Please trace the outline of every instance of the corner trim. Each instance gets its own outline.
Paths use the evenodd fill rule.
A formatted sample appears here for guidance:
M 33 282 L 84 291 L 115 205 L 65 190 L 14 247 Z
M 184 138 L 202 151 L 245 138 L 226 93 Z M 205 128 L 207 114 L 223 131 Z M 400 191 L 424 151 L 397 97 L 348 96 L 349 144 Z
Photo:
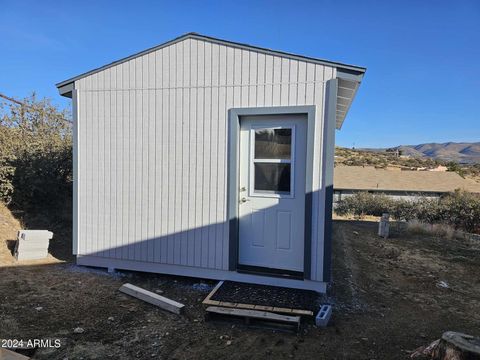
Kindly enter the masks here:
M 326 82 L 325 112 L 324 131 L 323 143 L 325 165 L 323 169 L 324 178 L 322 187 L 325 192 L 324 213 L 324 233 L 323 266 L 322 277 L 324 282 L 330 282 L 331 278 L 332 256 L 332 230 L 333 222 L 332 218 L 333 194 L 333 183 L 335 140 L 336 116 L 337 91 L 338 85 L 338 79 L 333 79 Z
M 73 207 L 72 222 L 73 220 L 72 229 L 72 245 L 73 255 L 77 255 L 78 251 L 79 213 L 79 148 L 78 150 L 79 142 L 79 103 L 78 90 L 74 89 L 72 91 L 72 113 L 73 127 L 72 131 L 73 137 Z

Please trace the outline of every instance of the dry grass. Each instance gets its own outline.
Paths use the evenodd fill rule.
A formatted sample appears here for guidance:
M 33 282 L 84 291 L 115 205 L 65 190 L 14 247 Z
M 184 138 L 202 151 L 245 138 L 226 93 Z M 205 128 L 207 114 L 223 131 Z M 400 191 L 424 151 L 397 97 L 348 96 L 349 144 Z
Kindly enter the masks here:
M 407 223 L 407 232 L 411 234 L 420 235 L 432 235 L 438 237 L 444 238 L 450 240 L 456 237 L 456 232 L 454 228 L 448 225 L 444 224 L 427 224 L 420 222 L 417 220 L 412 220 Z
M 10 249 L 8 248 L 9 242 L 15 240 L 18 230 L 22 229 L 22 224 L 13 216 L 8 208 L 4 204 L 0 203 L 0 267 L 3 265 L 11 265 L 14 261 Z

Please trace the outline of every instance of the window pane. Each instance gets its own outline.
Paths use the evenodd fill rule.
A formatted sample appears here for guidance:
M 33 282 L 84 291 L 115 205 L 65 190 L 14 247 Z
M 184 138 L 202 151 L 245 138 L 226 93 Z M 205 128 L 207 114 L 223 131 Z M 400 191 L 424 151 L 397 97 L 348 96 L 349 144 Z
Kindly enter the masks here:
M 292 129 L 288 128 L 289 129 L 261 129 L 255 130 L 255 159 L 290 159 L 291 155 L 291 145 Z
M 273 163 L 254 163 L 255 170 L 254 179 L 254 190 L 257 191 L 290 192 L 291 164 Z

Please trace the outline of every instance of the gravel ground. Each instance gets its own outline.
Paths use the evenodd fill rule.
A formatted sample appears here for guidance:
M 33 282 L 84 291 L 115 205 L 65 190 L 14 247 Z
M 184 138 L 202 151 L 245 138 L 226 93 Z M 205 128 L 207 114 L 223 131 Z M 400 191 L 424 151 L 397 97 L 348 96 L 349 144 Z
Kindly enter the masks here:
M 61 339 L 61 348 L 42 348 L 23 352 L 37 359 L 248 359 L 407 359 L 412 350 L 440 337 L 448 329 L 479 336 L 480 310 L 480 244 L 425 236 L 401 234 L 387 240 L 376 238 L 376 223 L 356 221 L 335 221 L 334 226 L 334 280 L 328 295 L 328 301 L 334 304 L 334 312 L 329 328 L 319 330 L 307 321 L 298 334 L 259 328 L 248 328 L 237 322 L 205 322 L 202 301 L 216 283 L 189 278 L 125 272 L 110 275 L 103 270 L 78 267 L 70 263 L 32 264 L 23 267 L 6 260 L 8 253 L 3 250 L 0 266 L 0 339 Z M 186 304 L 186 313 L 180 317 L 118 292 L 118 288 L 127 281 Z M 2 239 L 10 238 L 3 232 Z

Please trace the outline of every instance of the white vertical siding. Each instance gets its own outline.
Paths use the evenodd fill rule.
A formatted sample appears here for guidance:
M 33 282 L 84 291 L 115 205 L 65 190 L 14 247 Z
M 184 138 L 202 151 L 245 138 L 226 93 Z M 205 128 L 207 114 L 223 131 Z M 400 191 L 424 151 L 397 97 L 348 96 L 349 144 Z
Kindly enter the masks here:
M 323 204 L 321 167 L 325 82 L 335 76 L 334 68 L 194 39 L 187 39 L 156 51 L 128 61 L 77 81 L 75 85 L 78 92 L 79 215 L 78 232 L 79 254 L 228 270 L 227 177 L 227 125 L 228 108 L 237 107 L 316 105 L 316 114 L 313 180 L 314 196 L 312 240 L 312 278 L 318 280 L 322 278 L 321 262 L 323 249 Z

